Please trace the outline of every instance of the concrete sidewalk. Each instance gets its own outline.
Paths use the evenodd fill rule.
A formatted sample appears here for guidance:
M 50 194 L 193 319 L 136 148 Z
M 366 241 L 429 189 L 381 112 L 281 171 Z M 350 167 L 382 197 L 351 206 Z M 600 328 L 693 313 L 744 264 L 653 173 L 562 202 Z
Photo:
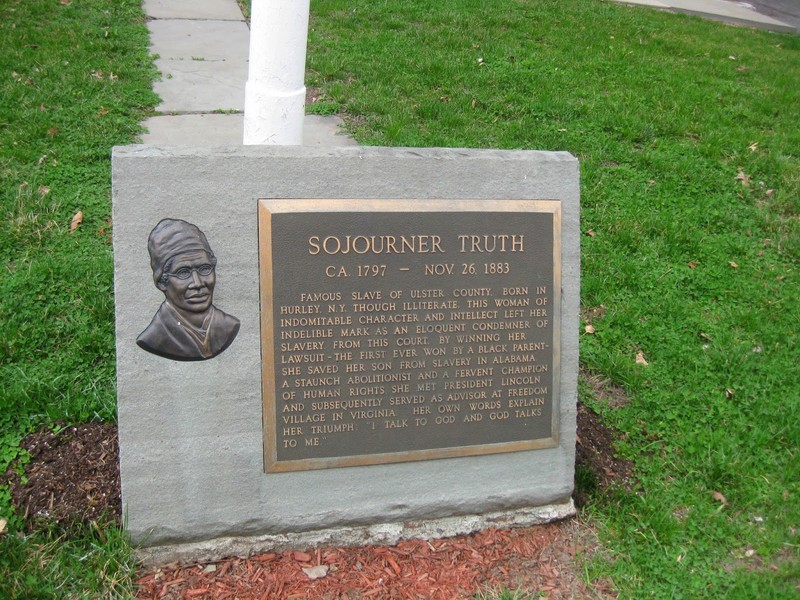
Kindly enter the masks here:
M 786 33 L 798 33 L 797 28 L 792 24 L 761 13 L 757 9 L 763 4 L 757 0 L 753 0 L 752 3 L 726 0 L 615 0 L 621 3 L 689 14 L 713 20 L 739 25 Z M 789 17 L 800 16 L 800 6 L 786 13 Z
M 241 145 L 243 138 L 243 116 L 245 83 L 248 77 L 249 29 L 235 0 L 144 0 L 143 6 L 148 17 L 152 53 L 158 56 L 155 63 L 163 78 L 154 84 L 154 90 L 163 100 L 155 109 L 161 114 L 145 120 L 144 125 L 149 132 L 141 136 L 144 144 L 209 146 L 224 145 Z M 357 144 L 341 130 L 342 121 L 338 117 L 307 115 L 304 122 L 304 145 L 352 146 Z

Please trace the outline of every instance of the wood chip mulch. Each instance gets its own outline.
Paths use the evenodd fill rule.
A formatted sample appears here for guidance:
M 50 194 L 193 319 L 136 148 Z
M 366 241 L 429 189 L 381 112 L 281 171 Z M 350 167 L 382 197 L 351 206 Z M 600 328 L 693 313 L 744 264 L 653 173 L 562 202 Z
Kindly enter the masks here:
M 201 565 L 181 566 L 172 564 L 138 579 L 138 599 L 169 599 L 212 598 L 216 600 L 266 598 L 279 600 L 292 598 L 357 600 L 371 598 L 452 600 L 474 598 L 479 591 L 507 589 L 521 590 L 553 600 L 561 599 L 614 597 L 611 586 L 595 581 L 591 592 L 584 586 L 575 567 L 575 554 L 592 551 L 583 544 L 593 542 L 584 538 L 575 521 L 509 530 L 489 529 L 473 535 L 431 541 L 415 540 L 403 541 L 394 547 L 372 546 L 357 548 L 321 548 L 304 552 L 269 553 L 245 559 L 237 558 Z
M 560 523 L 509 530 L 491 529 L 472 535 L 434 541 L 410 540 L 393 547 L 323 548 L 298 552 L 271 553 L 245 559 L 236 558 L 200 565 L 168 565 L 157 570 L 141 570 L 136 584 L 140 599 L 285 599 L 295 598 L 360 600 L 369 598 L 426 599 L 475 598 L 478 592 L 489 589 L 521 589 L 550 599 L 615 598 L 612 583 L 594 580 L 588 590 L 580 573 L 580 559 L 602 550 L 589 526 L 577 518 Z M 65 527 L 74 522 L 118 524 L 121 520 L 116 430 L 111 424 L 93 423 L 31 433 L 20 445 L 30 453 L 30 461 L 0 474 L 0 484 L 8 485 L 18 515 L 23 516 L 29 529 L 54 523 Z M 596 479 L 598 493 L 615 484 L 628 488 L 633 478 L 632 464 L 613 453 L 613 445 L 619 434 L 607 427 L 595 412 L 579 405 L 577 452 L 578 465 L 590 470 Z M 591 499 L 590 495 L 575 494 L 579 506 Z M 602 400 L 600 383 L 590 380 Z

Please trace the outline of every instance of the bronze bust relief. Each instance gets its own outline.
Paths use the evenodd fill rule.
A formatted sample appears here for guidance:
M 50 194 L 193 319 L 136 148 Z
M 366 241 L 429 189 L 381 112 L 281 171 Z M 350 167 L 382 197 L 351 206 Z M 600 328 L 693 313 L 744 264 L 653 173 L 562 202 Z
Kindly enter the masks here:
M 148 247 L 154 282 L 157 288 L 164 293 L 165 298 L 148 327 L 138 336 L 136 343 L 145 350 L 162 357 L 178 361 L 197 361 L 213 358 L 228 348 L 234 340 L 240 328 L 239 320 L 217 308 L 213 303 L 213 293 L 216 281 L 216 260 L 205 235 L 197 226 L 182 220 L 162 219 L 149 234 Z

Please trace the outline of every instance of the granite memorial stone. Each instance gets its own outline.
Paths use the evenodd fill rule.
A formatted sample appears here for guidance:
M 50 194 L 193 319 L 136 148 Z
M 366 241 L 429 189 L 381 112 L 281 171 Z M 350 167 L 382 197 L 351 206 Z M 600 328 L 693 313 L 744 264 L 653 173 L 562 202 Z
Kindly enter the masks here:
M 577 161 L 568 153 L 455 149 L 265 147 L 189 148 L 130 146 L 113 150 L 113 189 L 118 405 L 122 494 L 127 529 L 146 562 L 195 559 L 323 544 L 394 543 L 403 538 L 448 536 L 490 526 L 540 523 L 572 515 L 578 358 L 579 261 L 579 177 Z

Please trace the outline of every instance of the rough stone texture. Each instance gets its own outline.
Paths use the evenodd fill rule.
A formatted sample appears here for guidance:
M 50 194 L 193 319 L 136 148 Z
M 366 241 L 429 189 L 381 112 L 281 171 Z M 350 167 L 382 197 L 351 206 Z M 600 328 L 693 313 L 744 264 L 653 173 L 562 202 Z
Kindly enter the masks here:
M 133 542 L 146 546 L 162 546 L 227 538 L 294 535 L 332 529 L 412 522 L 569 504 L 575 460 L 579 289 L 579 177 L 577 160 L 568 153 L 456 149 L 275 147 L 185 148 L 130 146 L 113 150 L 113 200 L 119 424 L 123 505 Z M 551 449 L 451 459 L 276 474 L 263 473 L 257 222 L 257 198 L 471 199 L 555 199 L 563 201 L 562 270 L 560 445 Z M 206 362 L 182 363 L 166 360 L 140 350 L 134 340 L 149 322 L 164 296 L 153 285 L 146 245 L 149 230 L 163 217 L 186 219 L 204 230 L 218 259 L 215 305 L 242 320 L 240 333 L 231 348 Z
M 245 557 L 268 551 L 282 551 L 324 546 L 354 546 L 373 545 L 392 546 L 405 539 L 436 539 L 468 534 L 492 527 L 503 528 L 537 525 L 567 518 L 575 514 L 575 507 L 571 499 L 563 504 L 482 515 L 473 515 L 400 523 L 384 523 L 371 526 L 332 528 L 314 531 L 274 535 L 217 538 L 209 541 L 143 548 L 138 555 L 144 566 L 155 566 L 177 561 L 183 563 L 211 561 L 234 556 Z

